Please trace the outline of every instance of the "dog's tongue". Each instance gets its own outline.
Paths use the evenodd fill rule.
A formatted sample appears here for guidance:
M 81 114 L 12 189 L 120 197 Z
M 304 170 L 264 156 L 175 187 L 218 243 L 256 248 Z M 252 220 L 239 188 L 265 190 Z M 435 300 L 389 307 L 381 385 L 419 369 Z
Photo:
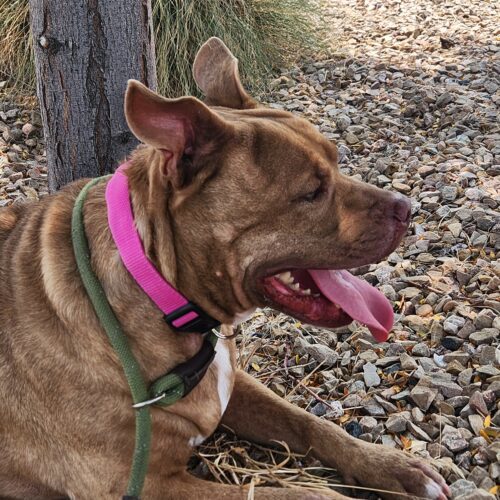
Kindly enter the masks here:
M 308 270 L 309 273 L 324 296 L 344 310 L 351 318 L 367 326 L 374 337 L 378 341 L 385 341 L 393 325 L 394 315 L 391 304 L 382 293 L 362 279 L 356 277 L 344 270 Z

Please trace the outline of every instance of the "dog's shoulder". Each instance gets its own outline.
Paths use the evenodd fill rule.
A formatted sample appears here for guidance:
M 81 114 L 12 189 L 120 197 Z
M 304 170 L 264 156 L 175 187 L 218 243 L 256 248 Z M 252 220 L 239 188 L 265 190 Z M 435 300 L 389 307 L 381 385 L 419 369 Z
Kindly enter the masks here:
M 19 222 L 23 218 L 23 214 L 27 212 L 25 211 L 33 204 L 28 202 L 29 203 L 21 203 L 2 208 L 0 210 L 0 246 L 4 240 L 5 241 L 14 229 Z

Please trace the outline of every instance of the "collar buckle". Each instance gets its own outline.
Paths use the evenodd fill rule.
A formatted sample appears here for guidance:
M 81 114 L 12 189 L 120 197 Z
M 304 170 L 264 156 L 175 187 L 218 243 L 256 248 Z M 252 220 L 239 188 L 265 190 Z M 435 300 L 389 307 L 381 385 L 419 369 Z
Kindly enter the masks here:
M 164 320 L 170 327 L 176 331 L 186 333 L 205 333 L 220 326 L 220 322 L 210 316 L 195 304 L 191 302 L 190 301 L 169 313 L 164 315 Z
M 184 397 L 191 392 L 194 387 L 201 381 L 207 371 L 215 356 L 214 344 L 209 339 L 205 338 L 199 352 L 193 357 L 175 367 L 170 373 L 177 375 L 180 377 L 184 385 L 184 393 L 182 397 Z

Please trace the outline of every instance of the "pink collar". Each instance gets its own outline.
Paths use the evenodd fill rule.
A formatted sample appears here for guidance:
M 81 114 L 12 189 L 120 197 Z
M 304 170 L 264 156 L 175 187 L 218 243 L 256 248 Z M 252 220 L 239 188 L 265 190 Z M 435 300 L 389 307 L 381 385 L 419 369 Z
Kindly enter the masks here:
M 209 316 L 168 283 L 162 276 L 146 255 L 139 234 L 135 226 L 128 185 L 128 179 L 125 173 L 128 163 L 123 163 L 108 182 L 106 190 L 106 198 L 109 227 L 123 263 L 136 282 L 164 314 L 165 321 L 176 330 L 186 332 L 198 332 L 202 333 L 219 326 L 219 322 Z

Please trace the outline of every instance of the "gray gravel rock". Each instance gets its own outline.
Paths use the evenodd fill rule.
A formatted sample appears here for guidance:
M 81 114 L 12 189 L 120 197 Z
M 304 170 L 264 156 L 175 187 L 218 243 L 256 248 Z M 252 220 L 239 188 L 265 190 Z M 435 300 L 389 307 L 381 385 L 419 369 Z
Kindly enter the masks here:
M 428 410 L 431 404 L 437 395 L 437 391 L 434 390 L 428 387 L 420 387 L 416 386 L 411 392 L 411 397 L 415 404 L 424 412 Z
M 469 338 L 475 345 L 490 344 L 494 341 L 499 341 L 500 331 L 495 328 L 485 328 L 480 331 L 472 333 Z
M 476 485 L 471 481 L 463 479 L 459 479 L 450 485 L 450 489 L 452 494 L 452 499 L 456 500 L 457 499 L 462 497 L 463 495 L 471 493 L 475 493 L 477 489 Z
M 386 421 L 385 425 L 388 431 L 394 433 L 401 433 L 406 431 L 407 424 L 409 420 L 409 414 L 396 414 L 390 416 Z
M 380 385 L 381 380 L 379 375 L 377 373 L 377 369 L 375 365 L 371 363 L 366 363 L 363 367 L 364 380 L 367 387 L 374 387 Z

